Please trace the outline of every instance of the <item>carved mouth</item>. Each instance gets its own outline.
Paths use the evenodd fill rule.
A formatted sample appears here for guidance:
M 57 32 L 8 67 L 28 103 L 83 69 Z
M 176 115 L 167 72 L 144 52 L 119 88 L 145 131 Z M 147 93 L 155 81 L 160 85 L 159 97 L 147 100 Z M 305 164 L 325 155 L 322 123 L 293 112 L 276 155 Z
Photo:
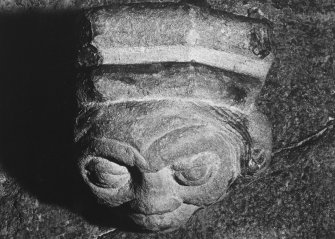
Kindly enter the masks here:
M 171 212 L 167 212 L 162 214 L 156 213 L 158 214 L 152 214 L 148 215 L 139 213 L 130 214 L 129 216 L 133 222 L 142 228 L 152 231 L 173 230 L 185 224 L 191 216 L 199 207 L 193 205 L 187 204 L 183 204 L 178 208 Z

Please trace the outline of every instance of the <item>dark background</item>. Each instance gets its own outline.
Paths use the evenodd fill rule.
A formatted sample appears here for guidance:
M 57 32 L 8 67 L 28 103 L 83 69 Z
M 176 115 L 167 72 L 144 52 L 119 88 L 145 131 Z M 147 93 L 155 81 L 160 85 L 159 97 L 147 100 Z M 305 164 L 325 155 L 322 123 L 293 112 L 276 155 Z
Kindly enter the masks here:
M 335 238 L 335 140 L 334 131 L 331 127 L 318 139 L 291 150 L 285 150 L 274 155 L 269 170 L 257 178 L 240 178 L 231 190 L 230 195 L 224 200 L 196 214 L 184 228 L 170 233 L 148 235 L 115 231 L 108 234 L 106 226 L 117 222 L 119 218 L 115 216 L 111 218 L 105 209 L 96 207 L 82 185 L 75 168 L 73 138 L 73 126 L 76 109 L 74 90 L 77 71 L 75 64 L 77 42 L 76 33 L 79 8 L 98 5 L 98 1 L 50 1 L 48 6 L 44 1 L 7 1 L 0 4 L 3 10 L 0 16 L 0 238 L 97 238 L 119 238 L 123 236 L 130 238 L 327 238 Z M 335 62 L 335 5 L 330 1 L 238 1 L 218 1 L 209 1 L 214 7 L 245 15 L 251 7 L 256 6 L 274 23 L 274 42 L 276 50 L 276 59 L 258 101 L 258 108 L 268 116 L 273 125 L 274 148 L 280 149 L 300 141 L 323 128 L 331 117 L 335 117 Z M 53 8 L 48 10 L 40 10 L 47 7 Z
M 1 157 L 4 168 L 18 180 L 21 184 L 30 189 L 35 193 L 42 193 L 42 197 L 49 201 L 66 201 L 65 195 L 60 195 L 59 190 L 67 190 L 70 169 L 65 166 L 64 162 L 68 161 L 68 165 L 71 165 L 72 145 L 72 136 L 75 111 L 74 79 L 76 75 L 75 60 L 76 39 L 74 33 L 74 20 L 75 12 L 51 13 L 36 12 L 29 13 L 7 14 L 0 15 L 1 42 L 0 46 L 1 56 L 1 80 L 0 84 L 1 106 L 1 122 L 0 126 L 1 138 Z M 46 176 L 48 180 L 47 185 L 44 184 Z
M 34 9 L 26 12 L 4 13 L 0 17 L 1 40 L 0 44 L 1 58 L 0 106 L 1 115 L 0 122 L 1 166 L 4 173 L 13 179 L 18 187 L 42 202 L 55 206 L 60 206 L 76 213 L 91 223 L 103 226 L 121 227 L 125 230 L 135 230 L 129 223 L 120 217 L 124 214 L 97 205 L 83 184 L 76 166 L 73 128 L 77 112 L 75 94 L 76 77 L 80 70 L 76 64 L 76 55 L 79 44 L 78 24 L 82 11 L 77 10 L 43 11 Z M 4 192 L 7 188 L 13 194 L 12 185 L 2 189 L 1 199 L 4 205 L 1 207 L 3 220 L 8 223 L 18 215 L 27 211 L 24 205 L 15 205 L 16 201 Z M 15 226 L 22 226 L 24 223 L 20 217 Z M 17 195 L 13 195 L 14 199 Z

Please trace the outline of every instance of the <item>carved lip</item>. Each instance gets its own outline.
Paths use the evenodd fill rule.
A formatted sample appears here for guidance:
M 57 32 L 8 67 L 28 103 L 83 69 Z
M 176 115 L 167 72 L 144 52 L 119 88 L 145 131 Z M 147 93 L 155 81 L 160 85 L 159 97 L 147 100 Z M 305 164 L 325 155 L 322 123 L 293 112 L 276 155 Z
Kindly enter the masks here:
M 134 213 L 129 215 L 133 222 L 139 226 L 145 229 L 153 231 L 172 230 L 177 228 L 185 224 L 192 215 L 199 207 L 197 206 L 183 203 L 180 207 L 175 210 L 171 212 L 167 212 L 162 214 L 152 214 L 148 215 L 139 213 Z

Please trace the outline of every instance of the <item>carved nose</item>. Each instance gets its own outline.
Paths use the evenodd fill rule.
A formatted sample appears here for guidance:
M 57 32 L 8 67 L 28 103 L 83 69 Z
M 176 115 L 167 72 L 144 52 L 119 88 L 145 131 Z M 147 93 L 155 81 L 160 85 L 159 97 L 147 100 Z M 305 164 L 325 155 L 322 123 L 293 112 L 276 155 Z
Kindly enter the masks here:
M 167 169 L 164 169 L 160 171 L 155 173 L 144 173 L 142 176 L 142 182 L 134 185 L 135 192 L 137 195 L 137 199 L 131 202 L 131 208 L 134 212 L 148 215 L 153 214 L 160 214 L 168 212 L 172 212 L 182 205 L 182 201 L 174 195 L 173 189 L 173 185 L 169 181 L 169 173 Z

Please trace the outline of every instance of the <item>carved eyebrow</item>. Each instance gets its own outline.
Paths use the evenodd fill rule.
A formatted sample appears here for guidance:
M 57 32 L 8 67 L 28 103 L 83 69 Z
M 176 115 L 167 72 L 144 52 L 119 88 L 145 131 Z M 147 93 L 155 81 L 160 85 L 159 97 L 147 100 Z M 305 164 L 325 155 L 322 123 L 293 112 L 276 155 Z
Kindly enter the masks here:
M 86 166 L 87 167 L 94 167 L 98 168 L 100 172 L 105 172 L 110 173 L 114 175 L 122 175 L 128 172 L 126 168 L 122 165 L 118 163 L 108 160 L 107 159 L 94 156 L 93 156 L 91 160 Z
M 210 158 L 211 153 L 210 153 L 203 152 L 198 154 L 191 156 L 193 157 L 184 157 L 174 162 L 172 166 L 171 165 L 172 169 L 177 170 L 184 170 L 182 169 L 197 167 L 207 165 L 211 165 L 215 163 L 216 163 L 216 161 L 210 160 L 207 159 Z
M 105 158 L 114 162 L 127 166 L 133 166 L 135 165 L 140 168 L 148 168 L 148 165 L 146 161 L 136 148 L 127 143 L 116 140 L 103 137 L 99 138 L 93 137 L 92 139 L 91 150 L 94 155 Z

